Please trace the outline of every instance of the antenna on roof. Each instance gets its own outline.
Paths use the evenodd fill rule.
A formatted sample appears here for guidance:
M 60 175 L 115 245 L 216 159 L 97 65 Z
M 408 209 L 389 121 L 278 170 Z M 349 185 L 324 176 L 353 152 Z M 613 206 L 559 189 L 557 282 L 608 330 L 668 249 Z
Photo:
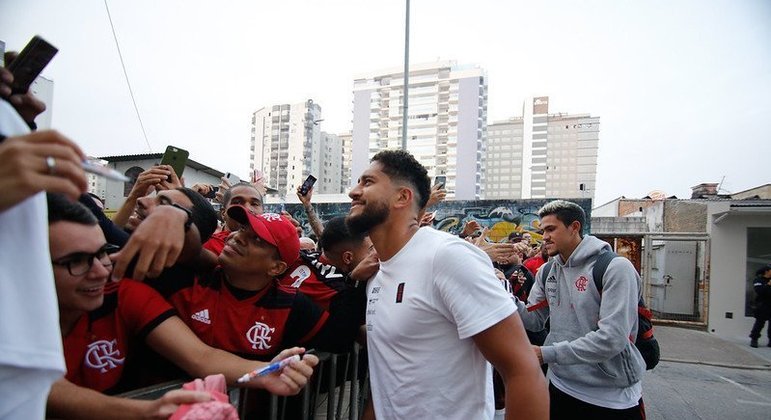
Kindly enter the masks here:
M 724 175 L 721 179 L 721 180 L 717 187 L 716 193 L 718 193 L 718 194 L 722 191 L 724 191 L 728 193 L 730 193 L 732 192 L 722 188 L 722 186 L 726 176 Z

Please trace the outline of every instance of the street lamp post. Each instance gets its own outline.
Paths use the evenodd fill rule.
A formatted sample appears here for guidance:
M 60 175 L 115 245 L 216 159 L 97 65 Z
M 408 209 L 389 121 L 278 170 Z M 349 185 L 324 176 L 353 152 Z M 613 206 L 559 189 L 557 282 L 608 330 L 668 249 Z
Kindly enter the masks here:
M 405 47 L 404 70 L 403 101 L 402 137 L 402 150 L 407 150 L 407 135 L 408 113 L 408 96 L 409 68 L 409 32 L 410 0 L 406 0 L 406 10 L 405 33 Z

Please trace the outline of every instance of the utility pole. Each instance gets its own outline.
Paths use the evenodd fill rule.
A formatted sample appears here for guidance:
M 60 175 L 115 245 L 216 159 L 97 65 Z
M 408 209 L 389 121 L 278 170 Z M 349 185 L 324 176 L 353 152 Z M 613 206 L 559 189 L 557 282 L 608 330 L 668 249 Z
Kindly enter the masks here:
M 409 62 L 409 32 L 410 0 L 406 0 L 406 11 L 405 34 L 405 47 L 404 70 L 403 102 L 402 136 L 402 150 L 407 150 L 407 136 L 408 114 L 408 104 Z

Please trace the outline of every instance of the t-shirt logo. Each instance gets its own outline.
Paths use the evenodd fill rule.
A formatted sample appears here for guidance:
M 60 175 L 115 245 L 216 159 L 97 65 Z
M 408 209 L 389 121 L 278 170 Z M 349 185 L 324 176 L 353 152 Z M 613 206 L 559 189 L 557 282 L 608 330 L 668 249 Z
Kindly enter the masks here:
M 120 351 L 117 347 L 117 339 L 110 340 L 112 341 L 102 340 L 96 341 L 88 345 L 87 351 L 84 360 L 86 366 L 96 369 L 100 369 L 100 373 L 104 373 L 123 364 L 125 357 L 121 357 Z
M 588 285 L 588 280 L 585 276 L 581 276 L 576 280 L 575 285 L 578 291 L 582 292 L 586 291 L 587 283 Z
M 401 303 L 403 300 L 403 296 L 405 283 L 400 283 L 397 288 L 396 301 L 394 302 L 398 303 Z
M 272 340 L 270 334 L 274 332 L 276 328 L 271 328 L 267 325 L 256 321 L 254 326 L 253 326 L 247 331 L 246 336 L 247 340 L 251 343 L 253 349 L 265 350 L 271 348 L 271 345 L 267 344 Z
M 205 309 L 195 313 L 190 317 L 194 320 L 207 324 L 211 325 L 211 321 L 209 315 L 209 309 Z

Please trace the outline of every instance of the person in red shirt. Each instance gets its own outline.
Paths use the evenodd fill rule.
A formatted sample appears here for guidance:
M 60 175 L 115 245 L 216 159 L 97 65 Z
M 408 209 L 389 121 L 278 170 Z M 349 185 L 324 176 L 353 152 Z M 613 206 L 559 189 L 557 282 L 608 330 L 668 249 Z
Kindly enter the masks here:
M 331 218 L 325 225 L 321 235 L 319 243 L 321 251 L 311 251 L 301 250 L 299 259 L 292 264 L 280 280 L 282 285 L 299 289 L 303 293 L 324 309 L 329 310 L 331 301 L 342 292 L 346 292 L 355 287 L 357 281 L 365 281 L 377 271 L 378 265 L 376 257 L 367 259 L 375 252 L 371 241 L 367 235 L 351 233 L 345 223 L 345 216 Z M 367 260 L 361 267 L 358 265 Z M 354 271 L 358 266 L 359 270 Z
M 149 283 L 165 296 L 192 330 L 206 343 L 251 359 L 268 360 L 284 348 L 299 345 L 335 352 L 346 349 L 352 341 L 358 326 L 342 313 L 334 318 L 297 289 L 280 285 L 277 280 L 299 258 L 299 241 L 294 226 L 286 217 L 273 213 L 254 214 L 242 205 L 231 205 L 227 212 L 229 218 L 239 223 L 240 227 L 230 235 L 218 259 L 220 265 L 213 272 L 189 276 L 179 276 Z
M 239 224 L 231 219 L 227 214 L 227 210 L 233 205 L 243 205 L 247 210 L 256 215 L 263 213 L 263 196 L 255 186 L 246 182 L 241 182 L 228 189 L 223 193 L 221 214 L 224 224 L 222 230 L 213 234 L 209 240 L 204 243 L 203 248 L 213 253 L 215 257 L 221 253 L 227 239 L 231 232 L 238 229 Z
M 538 269 L 548 261 L 549 257 L 544 246 L 542 245 L 538 253 L 534 256 L 525 260 L 523 264 L 533 275 L 537 274 Z
M 112 249 L 106 242 L 95 218 L 88 209 L 59 195 L 50 194 L 48 198 L 50 250 L 59 305 L 60 319 L 68 375 L 54 384 L 48 399 L 48 416 L 69 418 L 74 417 L 109 418 L 120 412 L 130 417 L 169 415 L 179 404 L 206 401 L 210 397 L 206 394 L 184 391 L 171 391 L 158 400 L 150 401 L 131 400 L 107 396 L 101 393 L 118 391 L 123 374 L 135 361 L 131 359 L 134 342 L 141 340 L 194 376 L 223 373 L 231 385 L 245 373 L 265 364 L 246 360 L 203 344 L 177 316 L 169 304 L 153 289 L 141 283 L 128 279 L 115 283 L 108 283 L 112 263 L 109 254 Z M 296 394 L 307 381 L 318 359 L 310 354 L 280 373 L 263 377 L 248 384 L 252 387 L 261 387 L 282 395 Z M 280 357 L 303 353 L 304 349 L 296 348 L 280 353 Z

